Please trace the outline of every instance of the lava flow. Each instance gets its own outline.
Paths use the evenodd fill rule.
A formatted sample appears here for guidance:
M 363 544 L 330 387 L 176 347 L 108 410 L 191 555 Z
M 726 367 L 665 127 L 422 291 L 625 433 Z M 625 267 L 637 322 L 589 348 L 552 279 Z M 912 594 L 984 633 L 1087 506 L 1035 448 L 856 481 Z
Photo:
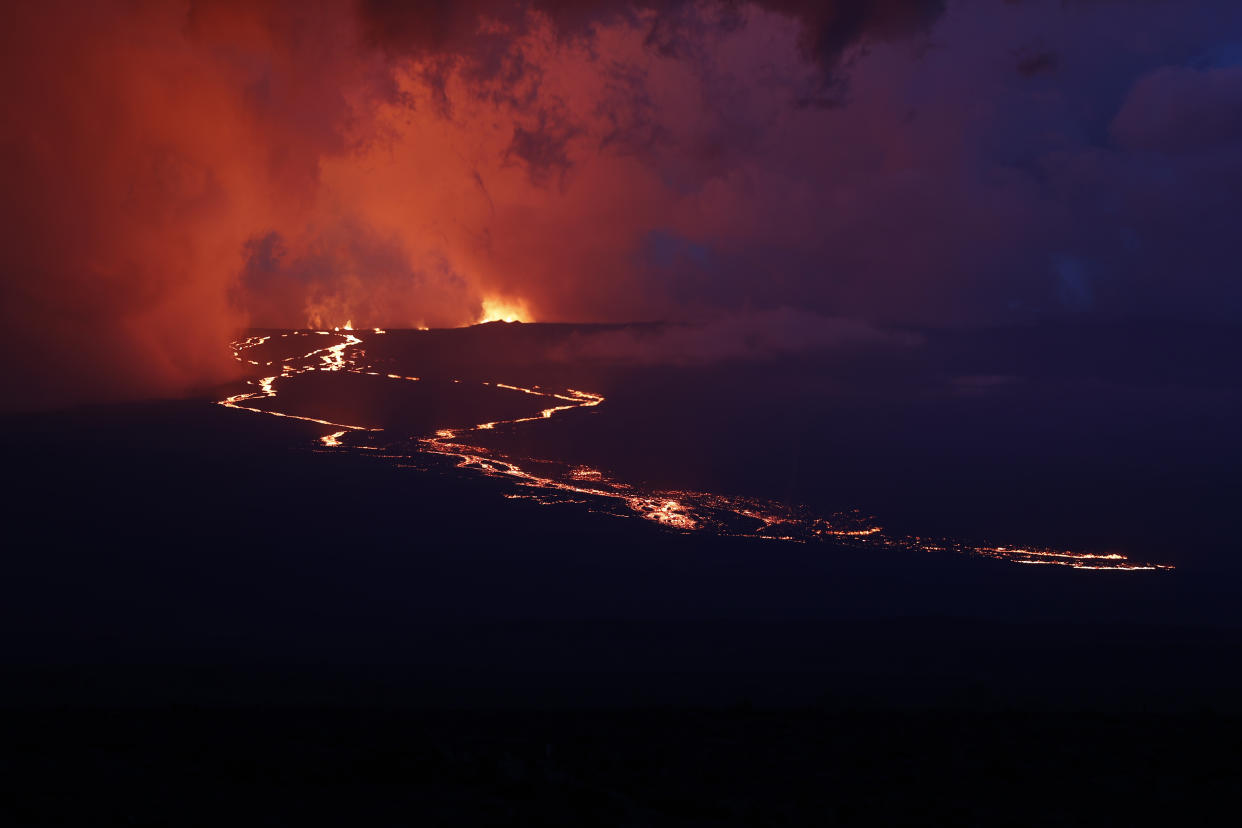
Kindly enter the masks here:
M 644 490 L 610 478 L 601 470 L 554 460 L 510 457 L 484 447 L 470 444 L 470 435 L 552 419 L 565 412 L 599 406 L 606 400 L 601 394 L 574 389 L 556 391 L 497 382 L 481 383 L 492 388 L 546 399 L 548 405 L 533 415 L 460 427 L 442 427 L 429 436 L 401 436 L 381 441 L 375 435 L 384 429 L 277 411 L 247 403 L 277 398 L 276 383 L 309 372 L 346 372 L 402 382 L 420 382 L 420 377 L 379 370 L 365 363 L 362 334 L 384 335 L 386 331 L 358 332 L 347 323 L 343 330 L 286 332 L 278 335 L 296 344 L 302 337 L 329 336 L 341 341 L 266 363 L 246 356 L 261 346 L 274 347 L 273 335 L 252 336 L 232 344 L 236 360 L 257 367 L 280 366 L 277 373 L 257 379 L 258 389 L 218 401 L 227 408 L 318 423 L 334 430 L 318 438 L 322 450 L 366 450 L 407 467 L 426 468 L 433 457 L 454 458 L 456 468 L 508 481 L 515 487 L 505 497 L 529 499 L 544 505 L 578 503 L 592 511 L 620 516 L 638 516 L 673 530 L 795 542 L 825 541 L 860 549 L 910 549 L 931 552 L 948 552 L 1010 561 L 1017 564 L 1061 566 L 1085 570 L 1128 571 L 1170 570 L 1172 565 L 1136 562 L 1119 553 L 1090 553 L 1057 548 L 977 545 L 950 540 L 887 533 L 874 519 L 853 511 L 822 516 L 774 501 L 685 490 Z
M 288 357 L 281 361 L 281 370 L 279 374 L 260 379 L 258 391 L 246 392 L 231 396 L 219 402 L 222 406 L 241 410 L 316 423 L 350 431 L 378 431 L 382 429 L 337 423 L 324 419 L 286 413 L 242 404 L 276 396 L 275 382 L 279 379 L 318 370 L 331 371 L 354 370 L 352 359 L 347 365 L 345 354 L 346 349 L 353 344 L 360 344 L 361 340 L 347 333 L 343 343 L 314 350 L 299 357 Z M 272 366 L 273 362 L 260 363 L 256 360 L 243 359 L 241 354 L 270 340 L 271 336 L 254 336 L 232 344 L 235 357 L 238 361 L 257 366 Z M 300 362 L 317 357 L 322 363 L 321 367 L 313 363 L 305 364 Z M 326 445 L 339 444 L 326 442 L 334 437 L 330 435 L 322 439 Z M 291 334 L 280 334 L 283 338 Z M 344 435 L 343 430 L 336 435 Z M 315 333 L 328 334 L 321 331 Z

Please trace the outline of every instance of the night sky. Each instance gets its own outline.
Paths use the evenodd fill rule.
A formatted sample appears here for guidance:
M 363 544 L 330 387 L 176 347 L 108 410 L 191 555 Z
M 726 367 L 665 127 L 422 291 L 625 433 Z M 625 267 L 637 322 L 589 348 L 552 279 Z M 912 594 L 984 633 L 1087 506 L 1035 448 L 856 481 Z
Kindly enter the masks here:
M 340 2 L 53 2 L 12 5 L 4 28 L 3 220 L 0 315 L 16 350 L 8 408 L 179 395 L 236 376 L 224 342 L 248 326 L 456 327 L 501 314 L 539 321 L 612 322 L 664 320 L 709 328 L 696 353 L 728 352 L 757 339 L 786 354 L 832 342 L 839 332 L 889 337 L 888 328 L 1042 324 L 1050 321 L 1236 322 L 1242 309 L 1236 237 L 1242 206 L 1242 8 L 1230 0 L 1191 2 L 853 0 L 729 2 Z

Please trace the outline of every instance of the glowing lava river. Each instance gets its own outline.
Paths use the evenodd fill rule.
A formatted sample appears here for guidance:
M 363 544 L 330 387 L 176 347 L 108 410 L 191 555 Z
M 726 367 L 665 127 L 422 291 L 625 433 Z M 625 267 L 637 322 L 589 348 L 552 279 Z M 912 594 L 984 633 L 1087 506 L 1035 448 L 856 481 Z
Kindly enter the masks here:
M 1071 567 L 1078 570 L 1131 571 L 1173 570 L 1172 565 L 1137 562 L 1119 553 L 1092 553 L 1059 548 L 970 544 L 952 540 L 888 533 L 873 519 L 854 512 L 821 515 L 774 501 L 693 491 L 645 489 L 613 479 L 601 470 L 556 460 L 512 457 L 471 443 L 472 436 L 501 427 L 516 428 L 604 404 L 603 395 L 576 389 L 550 389 L 493 382 L 480 383 L 493 391 L 536 398 L 532 402 L 546 406 L 532 414 L 462 426 L 444 426 L 420 435 L 390 432 L 375 426 L 277 410 L 278 385 L 314 372 L 355 374 L 400 383 L 421 383 L 420 377 L 384 372 L 367 363 L 364 337 L 385 335 L 385 331 L 346 330 L 286 332 L 252 336 L 232 344 L 236 360 L 257 369 L 270 368 L 272 373 L 247 382 L 254 389 L 228 397 L 217 404 L 236 410 L 300 420 L 326 427 L 315 448 L 322 451 L 362 451 L 405 467 L 426 468 L 430 458 L 455 460 L 456 469 L 504 480 L 513 487 L 504 497 L 528 499 L 544 505 L 575 503 L 594 512 L 647 519 L 671 530 L 804 543 L 820 541 L 858 549 L 904 549 L 952 553 L 1005 560 L 1016 564 Z

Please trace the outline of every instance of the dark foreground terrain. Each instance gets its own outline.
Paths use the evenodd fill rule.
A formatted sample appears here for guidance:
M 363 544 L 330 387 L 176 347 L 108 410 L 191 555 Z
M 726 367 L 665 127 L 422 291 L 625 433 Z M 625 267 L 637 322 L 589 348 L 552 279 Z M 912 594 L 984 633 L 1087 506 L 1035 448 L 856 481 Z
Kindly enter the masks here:
M 729 825 L 769 826 L 859 824 L 1030 825 L 1232 824 L 1242 726 L 1237 719 L 1208 713 L 1174 715 L 1017 713 L 959 709 L 909 711 L 644 709 L 606 712 L 416 712 L 354 708 L 349 710 L 45 711 L 7 722 L 4 780 L 17 795 L 5 805 L 15 824 L 230 825 L 244 824 L 421 825 L 430 824 L 656 826 Z
M 616 825 L 940 823 L 957 824 L 1129 824 L 1136 815 L 1188 820 L 1211 804 L 1236 802 L 1242 744 L 1242 617 L 1224 493 L 1236 491 L 1236 447 L 1218 426 L 1178 433 L 1152 450 L 1170 458 L 1186 445 L 1178 480 L 1160 484 L 1162 466 L 1129 481 L 1133 492 L 1185 488 L 1189 468 L 1215 487 L 1213 497 L 1185 494 L 1176 509 L 1202 512 L 1198 543 L 1173 555 L 1173 573 L 1096 573 L 891 550 L 862 556 L 854 549 L 675 533 L 646 522 L 505 498 L 502 482 L 460 474 L 448 463 L 420 472 L 351 452 L 312 452 L 319 427 L 189 401 L 93 408 L 4 419 L 6 570 L 0 590 L 5 809 L 17 824 L 486 823 Z M 1136 508 L 1134 514 L 1176 537 L 1177 521 Z

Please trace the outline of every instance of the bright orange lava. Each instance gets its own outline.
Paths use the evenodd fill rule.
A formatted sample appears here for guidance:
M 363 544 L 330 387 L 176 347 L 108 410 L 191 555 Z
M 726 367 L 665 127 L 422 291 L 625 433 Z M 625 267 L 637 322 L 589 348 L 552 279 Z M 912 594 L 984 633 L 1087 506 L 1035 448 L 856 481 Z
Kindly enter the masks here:
M 543 504 L 577 503 L 597 512 L 619 515 L 635 515 L 676 531 L 706 531 L 721 535 L 799 542 L 825 541 L 860 549 L 913 549 L 931 552 L 950 552 L 1005 560 L 1024 565 L 1054 565 L 1086 570 L 1129 571 L 1170 570 L 1172 565 L 1134 562 L 1119 553 L 1102 554 L 1050 548 L 973 545 L 952 540 L 888 534 L 875 520 L 855 512 L 823 516 L 773 501 L 692 491 L 644 490 L 610 478 L 599 469 L 550 460 L 510 457 L 466 442 L 469 436 L 548 420 L 561 413 L 600 406 L 606 399 L 600 394 L 574 389 L 557 392 L 502 383 L 482 383 L 495 388 L 545 398 L 552 404 L 531 416 L 480 423 L 470 427 L 437 429 L 432 436 L 414 438 L 417 451 L 411 455 L 400 440 L 377 444 L 368 436 L 383 429 L 285 413 L 245 404 L 277 397 L 276 385 L 281 380 L 312 371 L 348 372 L 404 382 L 419 382 L 419 377 L 378 371 L 364 363 L 361 333 L 348 330 L 342 332 L 314 331 L 315 335 L 334 336 L 342 341 L 279 359 L 280 373 L 259 379 L 257 390 L 233 395 L 218 403 L 229 408 L 317 423 L 336 429 L 317 440 L 325 450 L 365 450 L 415 467 L 436 456 L 456 458 L 456 468 L 508 480 L 522 489 L 505 497 L 530 499 Z M 272 336 L 253 336 L 232 344 L 236 360 L 256 366 L 274 364 L 246 358 L 244 354 L 270 342 Z M 301 331 L 280 334 L 281 339 L 310 336 L 311 332 Z M 379 329 L 362 335 L 384 335 Z
M 489 297 L 482 301 L 482 312 L 477 322 L 479 324 L 497 321 L 510 322 L 532 322 L 534 321 L 523 301 Z

